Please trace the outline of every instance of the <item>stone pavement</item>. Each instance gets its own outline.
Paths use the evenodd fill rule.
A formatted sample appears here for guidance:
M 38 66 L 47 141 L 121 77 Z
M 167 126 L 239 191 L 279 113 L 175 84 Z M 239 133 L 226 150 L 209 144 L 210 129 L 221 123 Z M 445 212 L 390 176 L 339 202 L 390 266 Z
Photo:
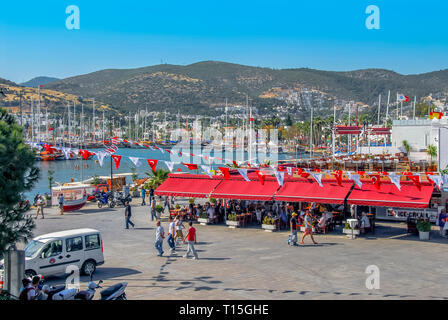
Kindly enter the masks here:
M 223 225 L 197 226 L 199 260 L 183 259 L 187 247 L 182 244 L 175 255 L 170 255 L 166 241 L 164 243 L 165 257 L 157 257 L 154 246 L 155 224 L 149 218 L 149 207 L 140 205 L 140 199 L 132 201 L 133 209 L 133 219 L 137 228 L 128 230 L 124 229 L 124 211 L 123 207 L 111 209 L 107 208 L 99 209 L 92 203 L 82 210 L 59 216 L 56 209 L 46 209 L 46 218 L 37 220 L 35 235 L 64 230 L 88 227 L 100 230 L 103 236 L 105 264 L 98 268 L 93 280 L 104 280 L 104 288 L 120 281 L 128 281 L 127 295 L 129 299 L 397 299 L 448 299 L 447 240 L 436 236 L 437 232 L 433 231 L 434 239 L 428 242 L 419 241 L 417 236 L 406 235 L 405 225 L 398 223 L 379 223 L 375 235 L 351 240 L 338 232 L 316 236 L 317 246 L 312 245 L 310 239 L 305 239 L 306 245 L 292 248 L 286 244 L 288 233 L 284 232 L 269 233 L 257 228 L 230 229 Z M 365 283 L 368 276 L 365 272 L 368 265 L 377 265 L 380 271 L 380 290 L 367 290 Z M 64 283 L 65 276 L 48 278 L 51 284 Z M 89 277 L 81 277 L 81 288 L 85 288 Z M 166 215 L 161 220 L 166 232 L 168 227 Z

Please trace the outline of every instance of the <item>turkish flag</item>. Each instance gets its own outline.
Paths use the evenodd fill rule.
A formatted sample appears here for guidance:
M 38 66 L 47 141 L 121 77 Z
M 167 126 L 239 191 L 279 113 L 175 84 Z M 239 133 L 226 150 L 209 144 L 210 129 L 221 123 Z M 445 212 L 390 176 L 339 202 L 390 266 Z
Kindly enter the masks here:
M 198 169 L 198 165 L 196 164 L 183 163 L 183 165 L 187 166 L 189 170 L 196 170 Z
M 53 128 L 51 127 L 49 127 L 48 131 L 53 131 Z
M 412 181 L 413 181 L 416 186 L 419 190 L 420 192 L 421 190 L 420 176 L 416 175 L 409 175 L 408 178 Z
M 339 186 L 342 186 L 342 171 L 340 170 L 338 170 L 332 173 L 332 175 L 334 175 Z
M 301 172 L 301 177 L 306 178 L 308 178 L 310 175 L 310 173 L 303 172 L 302 174 Z
M 154 172 L 155 172 L 158 161 L 159 160 L 151 159 L 147 159 L 148 164 L 152 170 Z
M 379 191 L 381 183 L 380 178 L 380 174 L 374 174 L 372 175 L 368 175 L 371 177 L 374 184 L 377 190 L 378 189 Z
M 300 175 L 303 173 L 303 169 L 301 168 L 297 168 L 297 174 Z
M 256 173 L 262 185 L 264 185 L 265 179 L 265 174 L 261 171 L 257 170 Z
M 120 163 L 122 156 L 116 155 L 111 155 L 111 156 L 113 159 L 115 163 L 117 171 L 119 169 Z
M 225 167 L 219 167 L 219 170 L 223 173 L 225 180 L 228 180 L 230 177 L 229 168 Z

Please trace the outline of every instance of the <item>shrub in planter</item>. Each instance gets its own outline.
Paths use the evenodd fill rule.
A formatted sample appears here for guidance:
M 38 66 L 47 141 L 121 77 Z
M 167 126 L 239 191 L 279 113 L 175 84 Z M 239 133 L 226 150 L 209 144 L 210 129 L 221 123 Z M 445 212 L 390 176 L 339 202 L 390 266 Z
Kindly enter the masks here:
M 190 203 L 188 204 L 194 204 L 195 202 L 195 198 L 189 198 L 188 202 Z
M 229 214 L 227 217 L 227 220 L 230 221 L 237 221 L 237 216 L 234 212 L 233 214 Z
M 430 238 L 431 224 L 429 221 L 421 220 L 417 222 L 417 229 L 419 232 L 419 236 L 420 240 L 429 240 Z
M 175 208 L 176 210 L 180 209 L 180 205 L 178 204 L 176 204 Z
M 164 208 L 160 205 L 156 205 L 156 210 L 159 214 L 160 213 L 164 211 Z
M 204 211 L 200 211 L 199 216 L 199 218 L 203 219 L 207 219 L 209 218 L 207 213 Z
M 215 204 L 217 202 L 216 198 L 210 198 L 209 201 L 211 204 Z
M 431 230 L 431 223 L 428 221 L 423 220 L 419 220 L 417 223 L 417 230 L 420 232 L 430 232 Z
M 265 217 L 264 218 L 262 224 L 269 225 L 275 225 L 275 219 L 271 218 L 267 216 Z

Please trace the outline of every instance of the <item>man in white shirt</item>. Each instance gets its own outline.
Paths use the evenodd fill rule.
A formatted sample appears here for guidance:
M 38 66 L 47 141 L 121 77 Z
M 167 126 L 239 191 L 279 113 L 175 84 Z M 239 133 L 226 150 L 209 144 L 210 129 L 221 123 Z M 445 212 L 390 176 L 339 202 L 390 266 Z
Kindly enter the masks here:
M 168 244 L 169 245 L 171 249 L 171 253 L 175 253 L 175 243 L 174 239 L 175 233 L 175 223 L 172 218 L 171 216 L 169 219 L 169 228 L 167 240 Z
M 163 246 L 163 239 L 165 238 L 164 234 L 164 230 L 160 223 L 159 219 L 156 223 L 157 228 L 156 231 L 155 243 L 155 247 L 158 251 L 159 252 L 158 256 L 162 256 L 164 252 L 163 251 L 162 244 Z

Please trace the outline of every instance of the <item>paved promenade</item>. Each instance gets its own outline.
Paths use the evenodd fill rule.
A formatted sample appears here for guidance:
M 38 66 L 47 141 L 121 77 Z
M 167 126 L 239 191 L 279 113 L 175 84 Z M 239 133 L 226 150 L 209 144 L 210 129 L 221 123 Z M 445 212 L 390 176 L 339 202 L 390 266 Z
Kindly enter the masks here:
M 379 223 L 376 235 L 350 240 L 338 232 L 316 236 L 317 246 L 312 245 L 310 239 L 306 239 L 306 245 L 292 248 L 286 244 L 287 232 L 269 233 L 257 228 L 230 229 L 223 225 L 197 226 L 199 260 L 183 259 L 187 247 L 183 244 L 174 255 L 170 255 L 166 241 L 164 243 L 165 257 L 157 257 L 154 247 L 155 225 L 149 218 L 149 206 L 139 207 L 140 199 L 132 201 L 135 229 L 124 229 L 124 208 L 98 209 L 93 203 L 80 211 L 59 216 L 55 209 L 46 209 L 46 218 L 37 220 L 36 235 L 57 231 L 87 227 L 102 231 L 106 264 L 97 268 L 94 279 L 104 281 L 104 287 L 123 281 L 129 282 L 127 293 L 129 299 L 397 299 L 448 299 L 448 240 L 437 236 L 437 231 L 433 231 L 434 236 L 430 242 L 420 242 L 417 236 L 405 235 L 405 224 Z M 380 290 L 367 290 L 365 283 L 368 276 L 365 272 L 368 265 L 377 265 L 380 271 Z M 64 282 L 64 277 L 51 277 L 48 281 L 54 284 Z M 166 232 L 168 225 L 166 216 L 161 220 Z M 87 277 L 82 277 L 81 288 L 86 287 Z

